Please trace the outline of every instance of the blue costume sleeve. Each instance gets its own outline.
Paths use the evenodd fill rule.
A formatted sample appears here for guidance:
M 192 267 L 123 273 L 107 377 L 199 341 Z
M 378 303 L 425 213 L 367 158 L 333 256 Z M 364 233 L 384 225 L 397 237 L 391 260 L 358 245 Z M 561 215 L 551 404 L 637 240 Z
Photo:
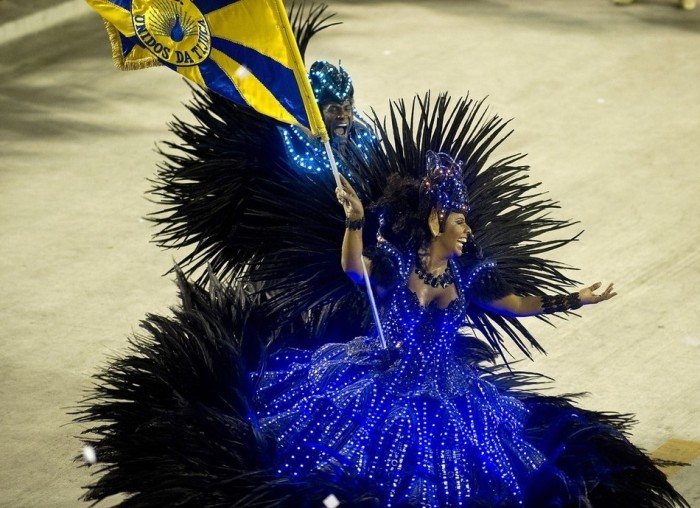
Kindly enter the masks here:
M 476 264 L 468 273 L 466 279 L 466 285 L 471 294 L 471 298 L 478 301 L 488 302 L 502 298 L 513 292 L 513 288 L 503 277 L 500 273 L 495 262 L 484 260 Z
M 402 281 L 406 279 L 409 273 L 410 265 L 405 256 L 392 244 L 382 238 L 378 240 L 376 247 L 370 252 L 366 253 L 372 261 L 372 272 L 371 276 L 373 283 L 382 293 L 386 293 L 392 290 Z

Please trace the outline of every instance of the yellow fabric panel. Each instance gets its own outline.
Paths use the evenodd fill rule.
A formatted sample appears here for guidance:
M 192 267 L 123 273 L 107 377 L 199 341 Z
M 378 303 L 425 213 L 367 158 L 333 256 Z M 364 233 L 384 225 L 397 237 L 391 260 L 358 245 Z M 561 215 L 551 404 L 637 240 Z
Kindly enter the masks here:
M 206 87 L 205 83 L 198 66 L 191 66 L 187 67 L 183 66 L 184 67 L 177 67 L 177 72 L 184 76 L 186 78 L 196 83 Z
M 287 111 L 270 91 L 252 74 L 246 70 L 239 72 L 240 76 L 236 74 L 242 67 L 239 63 L 232 59 L 222 52 L 213 48 L 210 56 L 211 60 L 218 64 L 250 106 L 264 115 L 269 116 L 285 123 L 294 124 L 298 124 L 297 120 Z
M 160 65 L 160 62 L 150 51 L 143 47 L 137 45 L 128 53 L 127 58 L 128 61 L 135 61 L 154 60 L 154 65 Z
M 290 50 L 287 46 L 281 33 L 282 27 L 275 8 L 271 4 L 275 0 L 243 0 L 211 12 L 205 16 L 210 27 L 213 35 L 232 41 L 253 49 L 271 58 L 289 68 L 293 67 L 293 61 Z
M 130 11 L 129 11 L 106 0 L 86 0 L 87 4 L 97 12 L 100 16 L 113 25 L 114 25 L 117 30 L 127 37 L 131 37 L 135 35 Z
M 272 9 L 275 11 L 275 16 L 279 21 L 279 30 L 285 44 L 289 49 L 292 61 L 292 68 L 302 99 L 310 127 L 313 134 L 319 136 L 322 141 L 328 146 L 329 137 L 318 105 L 311 87 L 297 43 L 287 16 L 283 0 L 268 0 Z M 328 152 L 331 159 L 331 166 L 336 172 L 333 160 L 332 153 Z

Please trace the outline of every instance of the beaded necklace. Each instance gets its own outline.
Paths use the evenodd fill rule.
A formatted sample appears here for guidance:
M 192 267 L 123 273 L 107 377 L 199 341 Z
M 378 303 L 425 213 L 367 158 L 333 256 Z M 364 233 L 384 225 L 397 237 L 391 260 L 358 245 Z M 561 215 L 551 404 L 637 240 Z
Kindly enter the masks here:
M 429 272 L 423 265 L 422 260 L 418 259 L 417 260 L 414 271 L 422 281 L 425 284 L 435 288 L 439 286 L 445 288 L 454 283 L 454 279 L 449 262 L 444 272 L 440 275 L 435 275 Z

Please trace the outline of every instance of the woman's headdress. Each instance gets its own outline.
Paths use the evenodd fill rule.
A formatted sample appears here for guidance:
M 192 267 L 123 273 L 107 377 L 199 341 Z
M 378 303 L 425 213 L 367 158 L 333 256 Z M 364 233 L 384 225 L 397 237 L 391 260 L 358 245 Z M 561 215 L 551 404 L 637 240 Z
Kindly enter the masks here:
M 353 99 L 354 91 L 351 78 L 340 65 L 338 68 L 326 61 L 316 61 L 311 66 L 309 73 L 309 79 L 318 104 L 323 105 L 330 102 L 336 102 L 341 103 Z
M 434 208 L 437 212 L 441 229 L 446 218 L 451 212 L 467 213 L 469 207 L 467 192 L 463 180 L 461 161 L 454 161 L 448 154 L 429 151 L 426 154 L 426 175 L 421 182 L 420 191 L 421 210 L 428 211 Z

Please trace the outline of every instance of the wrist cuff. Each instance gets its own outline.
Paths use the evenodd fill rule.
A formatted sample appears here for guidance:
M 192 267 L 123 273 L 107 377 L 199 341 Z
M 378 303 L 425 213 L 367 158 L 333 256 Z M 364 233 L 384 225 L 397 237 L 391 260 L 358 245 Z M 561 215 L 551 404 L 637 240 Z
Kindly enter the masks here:
M 555 295 L 557 296 L 545 295 L 541 296 L 541 302 L 544 313 L 564 312 L 565 311 L 579 309 L 582 305 L 579 293 L 575 292 L 568 295 Z
M 353 230 L 359 230 L 363 228 L 365 222 L 365 218 L 363 217 L 359 219 L 353 220 L 352 221 L 350 217 L 347 217 L 345 221 L 345 225 L 346 229 Z

